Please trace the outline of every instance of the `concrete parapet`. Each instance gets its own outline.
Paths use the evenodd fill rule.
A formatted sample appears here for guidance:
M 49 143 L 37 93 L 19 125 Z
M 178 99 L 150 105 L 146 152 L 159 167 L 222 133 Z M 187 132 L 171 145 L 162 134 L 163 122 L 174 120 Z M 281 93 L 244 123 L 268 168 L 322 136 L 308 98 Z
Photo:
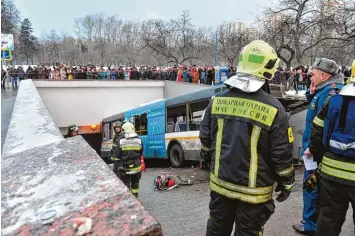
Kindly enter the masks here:
M 2 215 L 2 235 L 75 235 L 76 233 L 73 227 L 73 220 L 78 217 L 86 217 L 92 219 L 92 235 L 162 235 L 160 224 L 151 216 L 104 162 L 81 136 L 65 139 L 63 138 L 37 92 L 31 80 L 21 81 L 21 83 L 4 147 L 1 169 Z M 28 119 L 35 119 L 33 122 Z

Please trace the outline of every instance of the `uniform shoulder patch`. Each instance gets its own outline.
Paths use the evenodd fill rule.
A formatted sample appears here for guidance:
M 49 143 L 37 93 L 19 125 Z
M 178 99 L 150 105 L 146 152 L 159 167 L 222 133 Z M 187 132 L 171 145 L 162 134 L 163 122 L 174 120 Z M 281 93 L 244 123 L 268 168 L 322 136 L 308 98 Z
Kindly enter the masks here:
M 311 105 L 311 109 L 314 110 L 316 109 L 316 106 L 314 101 Z
M 287 130 L 288 135 L 288 139 L 289 143 L 293 143 L 294 142 L 294 138 L 293 131 L 291 127 L 290 126 Z

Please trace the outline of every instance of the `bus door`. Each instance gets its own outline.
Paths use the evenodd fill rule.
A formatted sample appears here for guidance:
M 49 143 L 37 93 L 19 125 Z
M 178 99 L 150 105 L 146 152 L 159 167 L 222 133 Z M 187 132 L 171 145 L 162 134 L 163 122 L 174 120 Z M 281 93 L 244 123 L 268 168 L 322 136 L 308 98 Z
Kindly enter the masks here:
M 131 121 L 135 126 L 136 132 L 142 140 L 143 144 L 143 154 L 145 158 L 166 158 L 165 137 L 165 101 L 161 101 L 156 103 L 147 105 L 128 112 L 127 111 L 126 119 Z
M 102 125 L 101 130 L 103 131 L 102 134 L 101 153 L 101 157 L 105 160 L 109 158 L 112 147 L 112 142 L 113 138 L 111 130 L 112 130 L 111 122 L 106 122 L 108 123 L 102 123 Z

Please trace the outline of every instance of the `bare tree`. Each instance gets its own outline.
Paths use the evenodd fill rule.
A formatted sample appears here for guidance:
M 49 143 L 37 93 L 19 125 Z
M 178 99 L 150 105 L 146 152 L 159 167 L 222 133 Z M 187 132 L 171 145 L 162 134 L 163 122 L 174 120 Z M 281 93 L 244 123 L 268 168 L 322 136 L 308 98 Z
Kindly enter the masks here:
M 17 27 L 20 21 L 20 13 L 16 7 L 13 0 L 1 0 L 1 32 L 7 34 L 16 34 L 17 30 Z
M 54 30 L 41 40 L 39 58 L 43 61 L 57 62 L 61 60 L 66 63 L 75 64 L 89 63 L 111 65 L 166 64 L 172 63 L 177 64 L 191 63 L 198 64 L 208 64 L 213 63 L 213 57 L 219 55 L 224 62 L 235 66 L 240 49 L 256 37 L 251 37 L 251 32 L 239 30 L 235 30 L 232 24 L 224 24 L 215 31 L 210 28 L 193 26 L 189 11 L 183 11 L 179 17 L 170 20 L 154 19 L 142 22 L 125 20 L 116 15 L 105 15 L 104 13 L 92 14 L 76 19 L 74 23 L 76 38 L 63 33 L 60 38 Z M 338 4 L 328 5 L 338 1 L 306 0 L 278 0 L 276 7 L 268 7 L 258 21 L 261 25 L 259 32 L 260 37 L 272 45 L 282 61 L 289 67 L 293 64 L 312 63 L 315 57 L 326 56 L 345 64 L 350 60 L 349 52 L 355 54 L 355 46 L 354 4 L 353 0 L 345 0 Z M 345 49 L 348 53 L 343 53 Z
M 268 39 L 273 39 L 273 43 L 276 44 L 276 50 L 281 59 L 289 66 L 295 57 L 297 63 L 301 64 L 304 56 L 308 51 L 324 42 L 328 42 L 333 40 L 342 41 L 349 41 L 349 39 L 342 37 L 338 34 L 334 34 L 329 25 L 333 18 L 330 16 L 335 16 L 338 8 L 330 9 L 329 3 L 333 1 L 304 0 L 279 0 L 277 9 L 269 8 L 267 9 L 264 15 L 264 19 L 272 19 L 275 27 L 270 36 L 269 34 L 271 26 L 266 27 L 266 34 Z M 282 51 L 287 51 L 288 58 L 283 58 Z M 328 11 L 333 14 L 329 16 Z M 270 20 L 264 20 L 267 22 Z
M 242 48 L 243 47 L 248 43 L 251 41 L 248 34 L 246 30 L 238 30 L 236 29 L 234 24 L 233 23 L 229 23 L 227 24 L 223 24 L 218 28 L 220 29 L 216 32 L 217 40 L 217 48 L 220 54 L 230 65 L 234 65 Z
M 48 53 L 48 57 L 51 62 L 59 63 L 60 61 L 60 42 L 59 44 L 60 38 L 56 30 L 52 29 L 46 39 L 46 52 Z
M 267 13 L 264 18 L 260 19 L 261 27 L 260 32 L 261 30 L 261 37 L 265 40 L 270 43 L 270 44 L 275 50 L 279 58 L 285 63 L 287 68 L 291 68 L 291 64 L 295 57 L 295 49 L 293 48 L 294 38 L 292 34 L 292 18 L 286 15 L 282 15 L 271 13 Z
M 169 21 L 157 20 L 149 20 L 142 25 L 142 37 L 144 48 L 148 48 L 153 52 L 164 57 L 167 61 L 167 63 L 171 63 L 182 64 L 191 59 L 199 59 L 199 55 L 203 48 L 195 42 L 195 38 L 199 33 L 191 23 L 190 13 L 187 11 L 183 11 L 182 15 L 177 19 L 173 19 Z

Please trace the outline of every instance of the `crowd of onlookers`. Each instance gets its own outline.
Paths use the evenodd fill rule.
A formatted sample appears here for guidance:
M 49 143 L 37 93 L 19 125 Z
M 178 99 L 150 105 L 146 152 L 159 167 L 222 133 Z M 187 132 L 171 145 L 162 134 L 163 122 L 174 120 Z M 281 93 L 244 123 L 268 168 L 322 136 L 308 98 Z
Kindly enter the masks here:
M 197 67 L 196 65 L 190 66 L 182 66 L 160 67 L 155 66 L 151 67 L 146 66 L 140 67 L 98 67 L 93 65 L 85 66 L 78 66 L 74 67 L 62 65 L 58 66 L 44 66 L 27 66 L 26 72 L 22 66 L 17 67 L 13 66 L 8 67 L 6 71 L 2 67 L 2 88 L 5 88 L 5 80 L 11 81 L 13 88 L 17 88 L 18 82 L 24 79 L 42 79 L 65 80 L 81 79 L 96 80 L 166 80 L 204 84 L 211 85 L 215 82 L 215 68 L 212 66 L 203 66 Z M 235 74 L 235 67 L 229 67 L 229 77 Z
M 65 80 L 78 80 L 82 79 L 95 80 L 165 80 L 203 84 L 210 85 L 214 84 L 216 75 L 214 66 L 182 66 L 160 67 L 155 66 L 129 67 L 106 67 L 102 66 L 98 67 L 93 65 L 83 66 L 67 66 L 63 65 L 57 66 L 50 66 L 40 65 L 38 66 L 28 66 L 26 69 L 20 66 L 11 66 L 6 69 L 2 68 L 2 89 L 4 89 L 6 81 L 12 84 L 12 88 L 17 88 L 20 80 L 27 79 L 42 79 Z M 281 84 L 285 86 L 286 90 L 294 89 L 297 94 L 299 89 L 305 90 L 311 84 L 311 68 L 307 66 L 298 66 L 298 67 L 285 70 L 279 67 L 271 81 L 274 84 Z M 351 72 L 349 67 L 344 67 L 342 72 L 345 78 L 350 77 Z M 228 78 L 235 75 L 236 71 L 235 67 L 229 66 Z
M 285 90 L 289 90 L 293 88 L 296 92 L 297 95 L 299 90 L 300 89 L 305 90 L 310 87 L 311 82 L 312 72 L 311 74 L 312 68 L 309 66 L 297 66 L 299 67 L 292 68 L 288 70 L 280 67 L 277 70 L 272 80 L 271 79 L 271 83 L 276 84 L 280 84 L 284 85 L 286 89 Z M 351 74 L 351 68 L 349 67 L 343 67 L 341 71 L 340 71 L 344 76 L 344 82 L 346 83 L 347 79 L 350 78 Z

